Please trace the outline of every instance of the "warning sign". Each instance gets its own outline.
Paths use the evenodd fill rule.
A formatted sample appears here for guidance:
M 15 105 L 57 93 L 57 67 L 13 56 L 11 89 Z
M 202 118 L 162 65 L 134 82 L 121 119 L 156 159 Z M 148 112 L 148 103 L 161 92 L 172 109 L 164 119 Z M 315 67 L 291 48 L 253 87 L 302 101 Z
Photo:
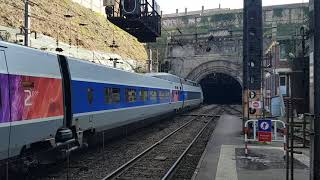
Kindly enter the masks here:
M 270 132 L 258 132 L 258 136 L 259 142 L 272 142 L 272 133 Z
M 260 101 L 254 101 L 250 102 L 250 108 L 257 109 L 261 109 L 262 107 L 262 102 Z
M 264 120 L 258 120 L 258 129 L 259 127 L 258 136 L 259 142 L 272 142 L 272 122 L 271 120 L 267 120 L 263 119 Z

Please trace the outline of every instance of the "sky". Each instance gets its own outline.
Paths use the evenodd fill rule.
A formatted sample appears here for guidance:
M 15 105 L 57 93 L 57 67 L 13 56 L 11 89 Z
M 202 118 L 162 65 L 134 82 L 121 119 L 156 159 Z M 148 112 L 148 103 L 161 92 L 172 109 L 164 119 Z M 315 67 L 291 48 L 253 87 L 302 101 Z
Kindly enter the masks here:
M 221 8 L 225 8 L 238 9 L 243 7 L 243 0 L 156 0 L 160 6 L 160 7 L 164 14 L 173 13 L 175 13 L 177 8 L 178 10 L 179 8 L 179 12 L 184 12 L 185 8 L 188 8 L 188 11 L 201 10 L 201 6 L 205 6 L 205 9 L 209 9 L 218 8 L 219 6 L 219 1 L 221 4 Z M 264 6 L 273 5 L 285 4 L 296 3 L 308 2 L 308 0 L 263 0 L 263 4 Z

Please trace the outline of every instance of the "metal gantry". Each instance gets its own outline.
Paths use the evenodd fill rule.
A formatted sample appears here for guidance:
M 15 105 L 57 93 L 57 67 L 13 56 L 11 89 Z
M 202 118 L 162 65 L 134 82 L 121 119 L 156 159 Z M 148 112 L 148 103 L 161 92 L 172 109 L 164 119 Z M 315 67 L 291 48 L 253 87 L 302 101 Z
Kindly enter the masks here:
M 244 26 L 243 31 L 243 85 L 244 89 L 243 93 L 244 101 L 244 113 L 245 119 L 249 119 L 250 116 L 259 116 L 260 112 L 256 109 L 249 108 L 250 103 L 261 101 L 261 93 L 262 77 L 261 68 L 263 57 L 263 31 L 262 8 L 262 0 L 244 0 L 244 17 L 243 22 Z M 255 94 L 255 97 L 249 97 L 249 93 Z
M 311 4 L 311 10 L 313 7 L 313 11 L 311 11 L 311 20 L 312 18 L 311 24 L 311 28 L 314 33 L 314 50 L 313 54 L 314 64 L 314 111 L 315 117 L 313 125 L 313 128 L 314 132 L 312 133 L 311 160 L 311 174 L 310 179 L 313 180 L 319 180 L 320 178 L 320 73 L 320 19 L 320 1 L 318 0 L 314 0 L 309 2 L 313 4 Z

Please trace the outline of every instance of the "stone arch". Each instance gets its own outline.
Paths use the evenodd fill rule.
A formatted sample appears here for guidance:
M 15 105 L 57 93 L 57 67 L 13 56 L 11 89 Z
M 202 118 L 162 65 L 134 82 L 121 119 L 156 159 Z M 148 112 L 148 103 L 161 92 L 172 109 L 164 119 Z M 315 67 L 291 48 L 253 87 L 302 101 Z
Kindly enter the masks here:
M 202 64 L 201 64 L 195 68 L 187 75 L 187 79 L 189 79 L 199 83 L 202 79 L 211 74 L 216 73 L 222 73 L 230 76 L 237 80 L 242 87 L 242 68 L 240 64 L 231 61 L 219 60 L 215 60 L 213 61 L 206 62 Z

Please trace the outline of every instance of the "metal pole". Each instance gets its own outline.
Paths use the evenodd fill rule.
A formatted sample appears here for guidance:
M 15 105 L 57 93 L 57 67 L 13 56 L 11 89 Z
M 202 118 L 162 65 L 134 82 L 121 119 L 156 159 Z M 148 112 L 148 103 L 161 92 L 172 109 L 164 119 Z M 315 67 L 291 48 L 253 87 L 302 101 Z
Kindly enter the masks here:
M 320 178 L 320 2 L 319 0 L 315 0 L 313 1 L 314 5 L 314 15 L 313 19 L 314 27 L 313 26 L 314 34 L 314 112 L 315 116 L 314 123 L 314 128 L 313 149 L 313 166 L 312 168 L 313 180 L 319 180 Z
M 294 180 L 294 125 L 293 108 L 292 94 L 290 94 L 291 108 L 290 113 L 291 117 L 290 128 L 290 147 L 291 163 L 291 180 Z M 288 75 L 289 77 L 291 76 L 289 75 Z
M 289 121 L 289 102 L 287 101 L 286 115 L 287 117 L 286 116 L 287 122 L 287 128 L 286 135 L 287 133 L 286 139 L 286 143 L 287 141 L 286 146 L 287 146 L 286 151 L 286 180 L 289 180 L 289 163 L 290 165 L 289 158 L 289 140 L 288 142 L 289 138 L 289 124 L 290 126 Z
M 148 72 L 151 73 L 152 71 L 152 50 L 150 47 L 149 51 L 149 55 L 148 66 Z
M 116 68 L 117 68 L 117 60 L 115 58 L 113 61 L 113 67 Z
M 157 49 L 156 53 L 157 51 L 157 56 L 156 59 L 157 57 L 156 63 L 157 61 L 156 66 L 156 71 L 158 74 L 159 70 L 159 64 L 160 66 L 159 59 L 159 49 Z
M 29 16 L 30 11 L 30 7 L 29 0 L 24 0 L 25 6 L 24 21 L 24 44 L 25 46 L 29 46 L 29 42 L 30 30 L 30 14 Z
M 303 121 L 303 148 L 306 148 L 306 117 L 304 114 Z

